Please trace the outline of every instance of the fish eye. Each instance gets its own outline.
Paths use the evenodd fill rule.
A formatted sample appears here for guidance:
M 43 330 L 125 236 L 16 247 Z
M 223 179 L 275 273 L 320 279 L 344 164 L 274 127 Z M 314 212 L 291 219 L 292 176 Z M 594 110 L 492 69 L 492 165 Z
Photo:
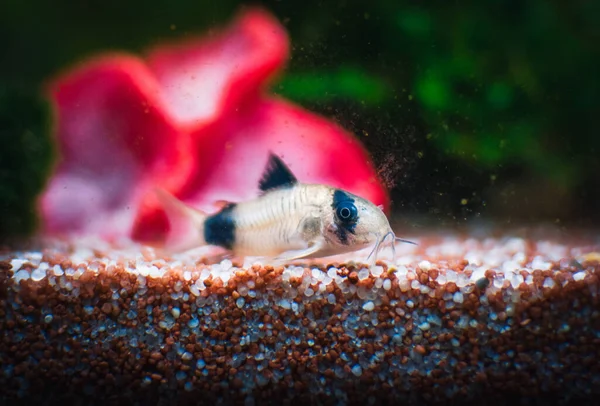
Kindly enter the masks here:
M 352 202 L 348 201 L 344 201 L 339 203 L 336 209 L 336 215 L 338 219 L 345 223 L 351 223 L 356 222 L 358 216 L 358 212 L 356 206 Z

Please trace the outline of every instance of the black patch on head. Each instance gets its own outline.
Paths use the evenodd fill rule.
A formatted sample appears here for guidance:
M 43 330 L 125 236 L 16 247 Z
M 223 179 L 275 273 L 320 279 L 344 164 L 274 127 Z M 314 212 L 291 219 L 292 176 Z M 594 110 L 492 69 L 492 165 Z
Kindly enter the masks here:
M 291 187 L 297 184 L 298 182 L 296 178 L 290 170 L 280 158 L 272 153 L 270 153 L 269 160 L 259 183 L 259 187 L 261 191 L 265 192 L 273 189 L 287 187 Z
M 334 213 L 334 220 L 337 227 L 335 232 L 341 243 L 347 245 L 348 243 L 348 234 L 350 233 L 354 234 L 356 225 L 358 221 L 358 211 L 355 204 L 355 200 L 347 193 L 338 189 L 334 191 L 332 206 Z
M 204 225 L 204 239 L 208 244 L 222 247 L 230 250 L 233 248 L 235 241 L 235 223 L 232 212 L 236 205 L 233 203 L 226 205 L 220 212 L 206 218 Z

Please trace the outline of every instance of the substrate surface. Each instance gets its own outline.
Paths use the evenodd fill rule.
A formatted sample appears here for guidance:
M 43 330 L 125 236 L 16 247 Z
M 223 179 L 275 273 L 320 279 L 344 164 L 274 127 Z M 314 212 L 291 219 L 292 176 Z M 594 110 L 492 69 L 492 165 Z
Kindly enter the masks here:
M 0 252 L 0 403 L 5 404 L 243 404 L 380 404 L 400 401 L 404 404 L 451 403 L 504 404 L 509 401 L 524 404 L 591 403 L 600 395 L 600 244 L 592 239 L 581 239 L 574 243 L 512 237 L 477 238 L 452 233 L 446 236 L 414 238 L 420 245 L 398 244 L 396 261 L 384 257 L 370 268 L 363 264 L 364 253 L 356 254 L 355 261 L 315 261 L 274 267 L 249 259 L 240 261 L 225 259 L 213 265 L 202 259 L 203 250 L 163 258 L 152 249 L 139 246 L 111 247 L 99 242 L 48 243 L 40 250 Z

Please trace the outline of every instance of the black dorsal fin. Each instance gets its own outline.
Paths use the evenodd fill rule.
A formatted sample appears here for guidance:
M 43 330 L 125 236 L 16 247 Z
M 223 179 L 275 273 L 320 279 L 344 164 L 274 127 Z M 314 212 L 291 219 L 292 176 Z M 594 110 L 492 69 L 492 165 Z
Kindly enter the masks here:
M 261 179 L 259 183 L 259 189 L 263 192 L 279 188 L 291 187 L 298 183 L 296 178 L 291 171 L 277 155 L 270 153 L 268 162 Z

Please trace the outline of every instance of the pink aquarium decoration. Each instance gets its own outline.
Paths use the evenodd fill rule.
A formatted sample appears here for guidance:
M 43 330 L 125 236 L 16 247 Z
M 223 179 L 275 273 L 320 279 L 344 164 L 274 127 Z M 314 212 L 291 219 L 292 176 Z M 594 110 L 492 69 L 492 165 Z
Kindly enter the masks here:
M 168 222 L 153 193 L 154 187 L 164 188 L 189 204 L 209 212 L 216 211 L 215 201 L 240 201 L 257 196 L 259 179 L 270 150 L 282 157 L 301 182 L 326 184 L 345 189 L 388 208 L 389 198 L 379 179 L 367 153 L 356 138 L 332 122 L 267 92 L 269 81 L 284 64 L 289 54 L 288 38 L 283 28 L 272 16 L 260 9 L 249 9 L 244 11 L 230 27 L 214 35 L 161 46 L 151 50 L 143 58 L 126 54 L 103 55 L 83 63 L 52 81 L 48 92 L 55 112 L 55 136 L 60 156 L 40 203 L 43 232 L 48 235 L 96 235 L 107 239 L 126 238 L 147 242 L 161 242 L 169 229 Z

